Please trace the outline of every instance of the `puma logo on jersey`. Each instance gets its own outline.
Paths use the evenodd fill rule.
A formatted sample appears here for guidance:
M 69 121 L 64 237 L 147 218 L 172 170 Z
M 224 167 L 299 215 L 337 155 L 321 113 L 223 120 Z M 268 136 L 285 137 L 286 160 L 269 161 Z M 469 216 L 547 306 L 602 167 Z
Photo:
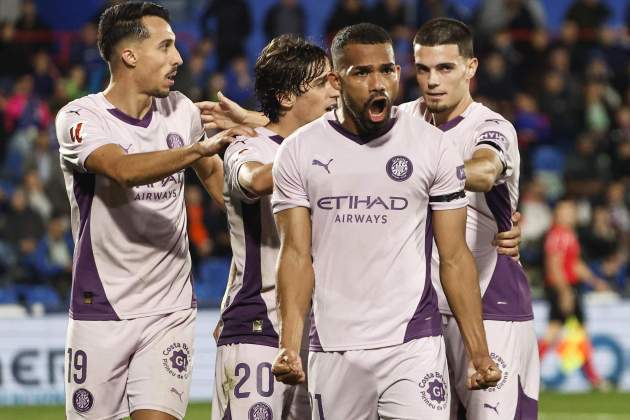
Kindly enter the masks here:
M 72 114 L 77 114 L 75 115 L 80 116 L 79 110 L 78 109 L 76 110 L 68 110 L 67 113 Z
M 126 147 L 125 147 L 121 145 L 119 146 L 124 150 L 125 154 L 128 154 L 130 149 L 133 145 L 134 144 L 130 144 Z
M 486 408 L 493 410 L 498 416 L 498 408 L 499 402 L 497 402 L 495 406 L 493 406 L 485 402 L 483 407 Z
M 329 163 L 324 164 L 324 163 L 317 159 L 313 159 L 312 164 L 312 165 L 316 166 L 320 166 L 322 167 L 330 174 L 329 166 L 330 164 L 333 160 L 333 158 L 332 158 L 327 162 Z
M 181 403 L 182 401 L 183 403 L 182 395 L 183 397 L 183 392 L 180 392 L 173 387 L 171 387 L 170 392 L 176 394 L 179 398 Z
M 72 141 L 74 142 L 81 143 L 83 139 L 81 135 L 81 131 L 85 123 L 83 122 L 76 122 L 70 129 L 70 136 Z

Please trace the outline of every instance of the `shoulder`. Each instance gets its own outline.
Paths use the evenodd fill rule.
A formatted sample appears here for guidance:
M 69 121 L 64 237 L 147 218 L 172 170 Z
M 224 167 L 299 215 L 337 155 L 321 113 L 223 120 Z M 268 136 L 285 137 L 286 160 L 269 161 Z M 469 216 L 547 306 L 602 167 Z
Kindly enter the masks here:
M 515 131 L 514 127 L 511 122 L 500 114 L 480 103 L 475 103 L 475 108 L 474 108 L 471 116 L 474 120 L 476 130 L 485 129 L 491 130 L 493 128 L 497 130 L 508 130 Z
M 422 98 L 418 98 L 418 99 L 400 104 L 398 107 L 401 110 L 410 114 L 412 114 L 415 112 L 419 112 L 419 107 L 422 100 Z
M 401 111 L 399 107 L 395 107 L 396 114 L 395 115 L 401 127 L 408 135 L 412 135 L 414 137 L 421 137 L 422 141 L 435 142 L 437 145 L 444 134 L 441 130 L 417 115 L 413 115 L 407 112 Z
M 106 107 L 104 103 L 100 103 L 97 94 L 91 94 L 71 101 L 60 109 L 57 114 L 57 119 L 63 118 L 68 119 L 91 116 L 95 116 L 106 111 Z

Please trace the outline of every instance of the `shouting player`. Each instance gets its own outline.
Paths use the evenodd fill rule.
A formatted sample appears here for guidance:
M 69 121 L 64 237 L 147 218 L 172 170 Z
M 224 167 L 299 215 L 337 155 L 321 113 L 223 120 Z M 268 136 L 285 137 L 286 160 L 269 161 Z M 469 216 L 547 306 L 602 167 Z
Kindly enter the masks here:
M 252 130 L 236 129 L 206 139 L 198 109 L 183 94 L 169 91 L 182 60 L 175 46 L 175 36 L 169 24 L 169 13 L 160 6 L 147 2 L 120 4 L 107 9 L 100 18 L 98 44 L 102 57 L 108 62 L 111 75 L 109 86 L 104 92 L 83 97 L 71 102 L 59 111 L 56 123 L 62 166 L 71 207 L 72 230 L 75 242 L 71 304 L 66 346 L 66 414 L 68 419 L 83 418 L 93 419 L 130 417 L 134 420 L 183 418 L 186 410 L 193 363 L 193 339 L 196 304 L 193 292 L 183 192 L 184 168 L 193 167 L 209 192 L 222 204 L 223 163 L 216 155 L 233 140 L 232 135 L 248 133 Z
M 314 120 L 336 106 L 338 91 L 332 88 L 328 80 L 330 65 L 324 50 L 296 36 L 284 35 L 271 41 L 262 51 L 255 65 L 255 90 L 264 114 L 269 120 L 268 125 L 256 129 L 256 136 L 239 138 L 227 148 L 225 155 L 225 201 L 230 229 L 234 268 L 231 273 L 222 310 L 216 364 L 212 419 L 229 419 L 266 418 L 306 420 L 310 417 L 310 407 L 305 384 L 295 387 L 275 381 L 271 371 L 272 363 L 278 348 L 278 318 L 276 310 L 275 269 L 280 243 L 271 208 L 270 197 L 273 188 L 272 165 L 277 151 L 284 138 L 300 127 Z
M 401 109 L 424 118 L 444 132 L 444 138 L 454 144 L 460 157 L 465 161 L 464 169 L 469 199 L 467 210 L 466 239 L 476 261 L 482 295 L 484 325 L 493 360 L 504 373 L 503 378 L 493 389 L 472 392 L 466 385 L 469 359 L 455 319 L 440 283 L 440 277 L 437 271 L 441 258 L 434 254 L 432 276 L 438 295 L 440 312 L 444 315 L 446 346 L 453 387 L 460 403 L 453 406 L 453 418 L 484 419 L 488 418 L 533 420 L 537 418 L 537 402 L 539 390 L 539 362 L 530 291 L 527 279 L 520 264 L 508 256 L 499 254 L 491 242 L 497 233 L 508 231 L 512 228 L 510 217 L 517 207 L 520 159 L 516 133 L 512 125 L 505 118 L 472 99 L 469 89 L 470 80 L 474 77 L 478 64 L 473 52 L 473 38 L 470 29 L 463 23 L 452 19 L 438 18 L 424 23 L 413 40 L 417 80 L 423 96 L 417 100 L 401 105 Z
M 446 294 L 457 318 L 474 368 L 469 379 L 471 388 L 494 386 L 502 375 L 489 356 L 483 326 L 477 272 L 465 239 L 466 205 L 463 162 L 440 130 L 391 106 L 397 94 L 400 69 L 395 63 L 392 42 L 383 28 L 368 23 L 343 28 L 332 41 L 333 72 L 330 77 L 334 87 L 340 90 L 341 106 L 295 132 L 280 146 L 273 169 L 274 189 L 272 202 L 281 241 L 277 273 L 280 325 L 280 348 L 274 363 L 274 375 L 284 383 L 302 382 L 305 376 L 299 355 L 303 326 L 312 297 L 314 318 L 307 382 L 312 399 L 313 419 L 359 419 L 370 418 L 447 419 L 450 399 L 446 358 L 436 295 L 431 283 L 431 255 L 434 236 L 441 259 L 440 273 Z

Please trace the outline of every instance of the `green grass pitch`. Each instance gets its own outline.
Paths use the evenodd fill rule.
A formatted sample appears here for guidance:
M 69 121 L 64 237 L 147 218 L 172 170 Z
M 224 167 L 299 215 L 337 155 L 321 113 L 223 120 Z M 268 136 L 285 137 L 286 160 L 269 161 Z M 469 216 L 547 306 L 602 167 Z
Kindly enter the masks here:
M 630 420 L 630 393 L 621 393 L 615 392 L 603 393 L 561 394 L 549 392 L 541 393 L 539 420 Z M 58 420 L 64 418 L 64 411 L 62 406 L 34 406 L 30 407 L 0 407 L 0 420 Z M 186 420 L 210 420 L 210 403 L 196 403 L 189 406 Z

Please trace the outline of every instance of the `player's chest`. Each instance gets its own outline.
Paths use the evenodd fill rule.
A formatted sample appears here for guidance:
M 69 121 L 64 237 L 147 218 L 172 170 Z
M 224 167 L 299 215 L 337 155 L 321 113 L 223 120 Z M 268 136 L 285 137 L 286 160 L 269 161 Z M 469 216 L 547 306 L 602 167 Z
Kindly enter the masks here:
M 154 118 L 147 127 L 136 125 L 128 124 L 124 122 L 115 120 L 110 123 L 109 127 L 111 131 L 110 135 L 120 146 L 126 154 L 144 153 L 179 148 L 190 144 L 190 128 L 178 121 L 173 119 L 166 120 Z

